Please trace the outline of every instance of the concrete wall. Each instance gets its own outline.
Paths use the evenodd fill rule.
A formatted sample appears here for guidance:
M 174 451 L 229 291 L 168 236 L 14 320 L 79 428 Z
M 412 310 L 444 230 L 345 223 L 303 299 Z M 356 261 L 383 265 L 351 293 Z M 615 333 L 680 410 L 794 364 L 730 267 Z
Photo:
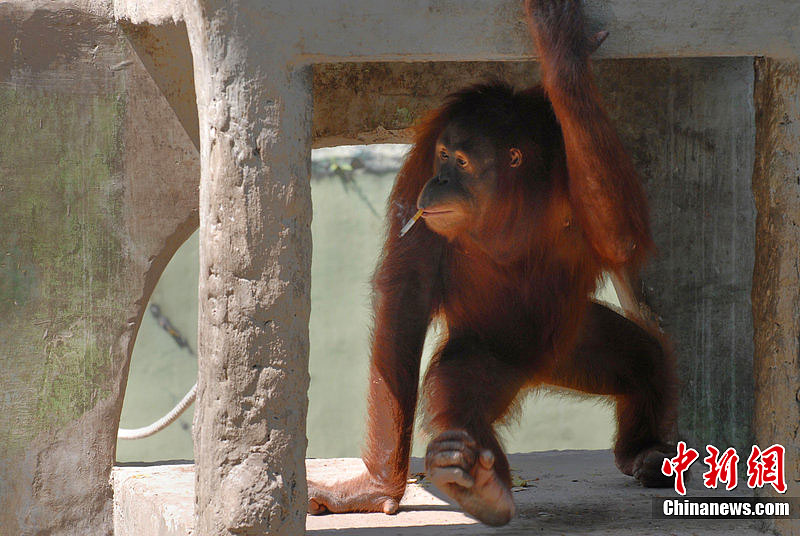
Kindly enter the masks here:
M 0 174 L 0 420 L 0 526 L 4 534 L 99 534 L 111 531 L 111 491 L 107 479 L 114 457 L 113 447 L 131 350 L 144 305 L 163 267 L 177 247 L 197 226 L 196 200 L 199 169 L 196 150 L 158 90 L 114 24 L 79 11 L 24 11 L 0 5 Z
M 752 443 L 753 371 L 753 325 L 750 299 L 754 259 L 755 209 L 751 188 L 754 154 L 755 120 L 753 101 L 753 62 L 751 58 L 652 60 L 632 65 L 619 62 L 602 63 L 602 85 L 608 104 L 644 180 L 650 204 L 657 255 L 645 270 L 641 290 L 647 303 L 659 317 L 677 352 L 680 383 L 679 436 L 703 453 L 706 444 L 748 452 Z

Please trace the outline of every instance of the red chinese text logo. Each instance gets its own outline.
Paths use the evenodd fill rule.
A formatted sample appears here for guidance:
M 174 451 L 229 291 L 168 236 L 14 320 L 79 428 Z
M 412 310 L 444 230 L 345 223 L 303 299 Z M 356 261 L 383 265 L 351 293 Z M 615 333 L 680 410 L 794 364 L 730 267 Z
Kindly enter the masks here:
M 726 490 L 733 490 L 737 485 L 737 465 L 739 457 L 734 448 L 729 447 L 720 458 L 720 451 L 712 445 L 707 445 L 706 449 L 709 455 L 703 460 L 708 466 L 709 470 L 703 474 L 703 481 L 706 488 L 716 488 L 719 481 L 726 484 Z
M 752 446 L 751 452 L 747 460 L 747 485 L 751 488 L 760 488 L 767 484 L 772 485 L 777 492 L 784 494 L 787 490 L 784 468 L 785 448 L 779 444 L 775 444 L 766 449 L 762 450 L 756 445 Z M 728 448 L 720 455 L 720 450 L 711 445 L 706 445 L 708 455 L 703 460 L 709 469 L 703 475 L 703 482 L 706 488 L 716 488 L 719 483 L 725 483 L 727 490 L 733 490 L 737 485 L 737 464 L 740 458 L 733 447 Z M 686 494 L 684 474 L 699 457 L 699 453 L 694 449 L 687 447 L 685 442 L 680 441 L 677 446 L 677 455 L 673 458 L 667 458 L 663 460 L 661 471 L 666 476 L 675 476 L 675 491 L 682 496 Z
M 772 485 L 774 489 L 780 493 L 785 493 L 787 489 L 784 472 L 784 464 L 785 448 L 781 445 L 775 444 L 762 451 L 757 445 L 752 446 L 751 453 L 747 461 L 748 480 L 747 483 L 750 488 L 762 487 L 766 484 Z
M 693 448 L 686 448 L 686 442 L 680 441 L 677 446 L 677 455 L 673 458 L 664 458 L 661 469 L 664 476 L 670 476 L 675 475 L 675 491 L 681 495 L 686 495 L 686 490 L 684 482 L 684 473 L 699 456 L 699 453 Z

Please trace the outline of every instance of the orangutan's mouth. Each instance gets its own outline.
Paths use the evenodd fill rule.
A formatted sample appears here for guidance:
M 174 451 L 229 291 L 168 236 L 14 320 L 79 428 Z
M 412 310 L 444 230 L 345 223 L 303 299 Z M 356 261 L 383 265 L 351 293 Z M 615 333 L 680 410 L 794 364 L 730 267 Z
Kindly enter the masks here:
M 444 210 L 424 210 L 422 214 L 423 218 L 440 216 L 442 215 L 449 214 L 454 212 L 454 210 L 448 210 L 442 209 Z

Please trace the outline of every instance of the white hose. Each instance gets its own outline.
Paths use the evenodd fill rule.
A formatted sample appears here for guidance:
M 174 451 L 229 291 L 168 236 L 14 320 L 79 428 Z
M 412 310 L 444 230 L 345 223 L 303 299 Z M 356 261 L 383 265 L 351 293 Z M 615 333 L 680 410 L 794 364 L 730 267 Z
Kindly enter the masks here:
M 197 385 L 196 383 L 174 408 L 160 419 L 147 426 L 135 429 L 118 429 L 118 439 L 134 440 L 148 437 L 164 429 L 172 423 L 195 401 Z

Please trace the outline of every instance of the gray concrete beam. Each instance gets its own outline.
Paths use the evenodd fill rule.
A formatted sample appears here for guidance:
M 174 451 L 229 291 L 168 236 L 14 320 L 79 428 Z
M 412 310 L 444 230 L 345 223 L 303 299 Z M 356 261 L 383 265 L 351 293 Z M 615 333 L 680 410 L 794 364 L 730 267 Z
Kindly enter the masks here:
M 375 2 L 371 0 L 342 0 L 334 3 L 321 0 L 283 0 L 239 5 L 242 15 L 262 20 L 274 46 L 290 53 L 294 62 L 407 61 L 480 61 L 530 59 L 533 53 L 524 23 L 521 0 L 410 0 L 402 2 Z M 586 0 L 587 17 L 592 28 L 609 30 L 612 34 L 598 53 L 598 57 L 613 58 L 648 57 L 750 56 L 760 55 L 782 57 L 796 56 L 800 50 L 800 4 L 794 0 L 773 0 L 761 4 L 746 0 L 720 0 L 704 2 L 693 0 Z M 180 20 L 183 16 L 183 1 L 133 0 L 115 0 L 115 17 L 133 22 L 160 24 L 167 20 Z
M 273 38 L 256 12 L 260 2 L 241 2 L 234 7 L 222 0 L 192 4 L 187 10 L 187 28 L 194 61 L 201 152 L 200 213 L 200 266 L 198 348 L 199 372 L 194 427 L 195 459 L 199 470 L 196 482 L 196 535 L 243 534 L 295 535 L 303 532 L 306 506 L 305 468 L 310 297 L 311 235 L 310 149 L 311 145 L 311 67 L 288 67 L 285 51 L 270 46 Z

